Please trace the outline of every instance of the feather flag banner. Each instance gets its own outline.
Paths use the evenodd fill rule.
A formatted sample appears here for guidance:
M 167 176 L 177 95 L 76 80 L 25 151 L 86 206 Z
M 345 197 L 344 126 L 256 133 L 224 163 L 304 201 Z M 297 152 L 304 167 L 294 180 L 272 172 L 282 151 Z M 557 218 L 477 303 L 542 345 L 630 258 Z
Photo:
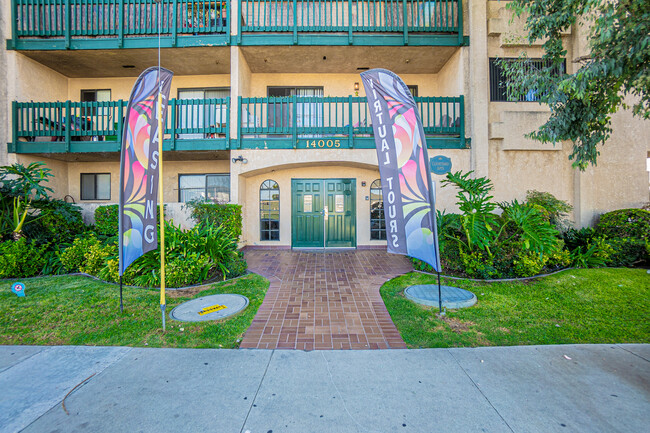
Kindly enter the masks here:
M 420 115 L 413 97 L 407 87 L 399 77 L 390 71 L 382 69 L 375 69 L 360 73 L 365 88 L 375 139 L 383 194 L 388 252 L 406 255 L 422 260 L 431 265 L 438 273 L 441 269 L 438 244 L 434 197 L 425 137 Z
M 126 110 L 122 143 L 120 174 L 119 231 L 119 275 L 122 276 L 127 267 L 141 255 L 157 248 L 158 241 L 157 228 L 157 198 L 159 183 L 159 138 L 165 135 L 158 131 L 158 97 L 162 98 L 162 116 L 163 124 L 166 117 L 168 101 L 173 73 L 165 68 L 150 67 L 141 74 L 134 85 Z

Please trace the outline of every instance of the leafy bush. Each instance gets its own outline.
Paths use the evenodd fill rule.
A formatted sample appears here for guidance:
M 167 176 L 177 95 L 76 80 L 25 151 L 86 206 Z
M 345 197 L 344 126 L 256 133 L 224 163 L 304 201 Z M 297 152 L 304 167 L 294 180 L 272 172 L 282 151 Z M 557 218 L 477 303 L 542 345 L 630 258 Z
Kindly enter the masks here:
M 242 232 L 242 223 L 241 206 L 232 204 L 217 204 L 209 202 L 195 200 L 186 203 L 186 207 L 190 209 L 192 218 L 198 223 L 203 223 L 218 226 L 224 226 L 226 230 L 229 230 L 238 242 Z
M 16 241 L 6 241 L 0 244 L 0 278 L 10 278 L 31 277 L 39 274 L 45 265 L 45 254 L 46 246 L 38 246 L 35 242 L 26 240 L 24 237 Z
M 470 253 L 466 253 L 461 250 L 460 254 L 466 273 L 471 277 L 486 279 L 496 278 L 501 277 L 494 266 L 492 257 L 480 250 L 475 251 Z
M 596 235 L 605 237 L 607 243 L 614 249 L 608 263 L 617 266 L 632 266 L 640 264 L 644 262 L 650 262 L 650 255 L 647 253 L 646 246 L 650 232 L 650 212 L 642 209 L 621 209 L 602 215 L 596 227 L 595 232 Z
M 585 247 L 592 242 L 592 240 L 595 236 L 595 230 L 589 227 L 585 227 L 580 229 L 570 228 L 562 234 L 565 245 L 568 250 L 573 250 L 579 247 Z
M 68 272 L 80 272 L 82 268 L 85 268 L 87 259 L 86 258 L 86 253 L 97 247 L 101 246 L 101 242 L 97 239 L 95 235 L 91 233 L 90 235 L 77 238 L 70 247 L 67 248 L 60 254 L 61 262 Z
M 234 278 L 245 274 L 247 270 L 247 263 L 244 258 L 243 253 L 244 252 L 238 251 L 236 255 L 231 256 L 224 265 L 226 269 L 226 278 Z
M 100 206 L 96 208 L 94 213 L 95 225 L 95 230 L 98 234 L 109 237 L 118 235 L 119 215 L 119 205 L 106 205 L 104 206 Z
M 579 247 L 572 251 L 571 252 L 572 266 L 580 268 L 587 268 L 604 267 L 609 261 L 611 256 L 614 252 L 614 249 L 606 242 L 605 238 L 596 238 L 585 247 Z
M 30 239 L 34 240 L 41 244 L 49 243 L 55 241 L 58 243 L 69 243 L 73 241 L 75 237 L 87 229 L 82 219 L 81 210 L 78 206 L 66 202 L 62 200 L 52 200 L 34 202 L 33 206 L 40 211 L 40 218 L 33 223 L 25 226 L 24 231 L 25 235 Z
M 568 213 L 572 211 L 573 207 L 565 201 L 558 199 L 550 193 L 546 192 L 541 192 L 534 190 L 528 190 L 526 196 L 526 203 L 534 207 L 538 206 L 545 210 L 549 223 L 562 232 L 569 228 L 570 221 L 568 219 Z
M 245 272 L 246 266 L 237 261 L 241 257 L 236 250 L 237 244 L 233 237 L 224 227 L 201 223 L 189 230 L 183 231 L 180 227 L 165 221 L 165 252 L 166 264 L 165 269 L 166 283 L 167 287 L 180 287 L 199 283 L 213 277 L 233 277 L 238 271 Z M 151 287 L 160 286 L 160 245 L 156 250 L 150 251 L 132 263 L 124 273 L 123 280 L 126 284 Z M 117 249 L 109 251 L 104 248 L 94 253 L 105 261 L 105 265 L 98 273 L 100 278 L 111 281 L 119 282 Z M 233 265 L 233 270 L 229 269 L 228 265 Z
M 523 254 L 513 261 L 515 274 L 519 277 L 529 277 L 540 274 L 547 261 L 542 254 L 538 254 L 530 252 Z
M 112 244 L 102 245 L 98 242 L 90 245 L 84 256 L 84 260 L 83 264 L 79 266 L 79 271 L 91 275 L 98 276 L 102 268 L 104 268 L 108 259 L 118 254 L 118 248 L 116 244 Z

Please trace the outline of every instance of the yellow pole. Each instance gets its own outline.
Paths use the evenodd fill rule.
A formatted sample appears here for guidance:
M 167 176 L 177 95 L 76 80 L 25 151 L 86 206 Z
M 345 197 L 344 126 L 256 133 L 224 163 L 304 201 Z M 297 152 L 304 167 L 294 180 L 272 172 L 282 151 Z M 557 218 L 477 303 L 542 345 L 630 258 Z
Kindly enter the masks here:
M 158 139 L 159 161 L 159 186 L 160 224 L 161 265 L 161 276 L 160 299 L 160 303 L 162 315 L 163 327 L 163 331 L 165 331 L 165 310 L 166 306 L 165 291 L 165 238 L 164 211 L 163 188 L 163 146 L 164 132 L 162 126 L 162 95 L 159 90 L 158 107 Z

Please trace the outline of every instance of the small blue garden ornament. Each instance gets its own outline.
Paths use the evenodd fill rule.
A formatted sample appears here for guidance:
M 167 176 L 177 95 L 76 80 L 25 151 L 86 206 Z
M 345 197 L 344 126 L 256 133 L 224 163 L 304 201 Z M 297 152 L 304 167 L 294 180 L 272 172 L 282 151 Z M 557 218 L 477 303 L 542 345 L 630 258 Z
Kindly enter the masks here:
M 17 295 L 19 297 L 25 297 L 25 286 L 22 282 L 17 282 L 12 285 L 11 289 L 13 293 Z

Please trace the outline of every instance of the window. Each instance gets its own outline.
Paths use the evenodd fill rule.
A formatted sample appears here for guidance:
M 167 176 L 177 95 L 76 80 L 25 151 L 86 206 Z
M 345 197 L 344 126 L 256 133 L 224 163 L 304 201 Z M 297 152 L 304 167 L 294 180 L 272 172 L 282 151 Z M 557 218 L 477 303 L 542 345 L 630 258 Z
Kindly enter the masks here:
M 260 240 L 265 241 L 280 240 L 279 233 L 279 217 L 280 191 L 278 183 L 272 180 L 266 180 L 261 184 L 260 191 Z
M 496 58 L 490 58 L 489 62 L 490 78 L 490 101 L 512 101 L 516 102 L 539 101 L 539 95 L 537 95 L 535 89 L 531 89 L 524 95 L 518 98 L 508 95 L 507 80 L 505 72 L 497 60 L 512 63 L 519 59 L 511 58 L 498 59 Z M 548 65 L 543 59 L 530 59 L 529 68 L 540 69 Z M 566 64 L 565 62 L 552 72 L 558 76 L 564 73 L 566 69 Z
M 371 183 L 370 192 L 370 239 L 373 240 L 386 240 L 386 238 L 383 197 L 380 178 Z
M 414 98 L 417 97 L 418 97 L 418 86 L 416 85 L 407 85 L 408 88 Z
M 215 203 L 225 203 L 229 202 L 230 198 L 229 194 L 230 190 L 230 174 L 187 174 L 185 175 L 179 175 L 179 202 L 186 202 L 194 200 L 207 201 Z
M 194 89 L 178 89 L 178 99 L 186 101 L 178 105 L 177 110 L 177 129 L 199 129 L 211 126 L 224 126 L 227 121 L 227 105 L 224 103 L 206 102 L 205 99 L 222 98 L 228 98 L 230 94 L 230 88 L 198 88 Z M 186 133 L 179 133 L 177 138 L 186 139 L 208 138 L 206 133 L 190 131 Z
M 81 90 L 81 102 L 103 102 L 111 100 L 111 89 L 103 89 L 101 90 Z
M 92 119 L 87 119 L 95 125 L 90 126 L 90 124 L 88 129 L 110 129 L 113 125 L 113 119 L 111 119 L 111 111 L 109 107 L 97 107 L 96 104 L 83 104 L 81 110 L 80 115 L 87 118 L 89 117 L 96 116 Z M 81 102 L 107 102 L 111 100 L 111 89 L 92 89 L 90 90 L 81 90 Z
M 111 200 L 111 187 L 110 183 L 111 181 L 109 173 L 91 173 L 85 174 L 81 173 L 81 200 Z
M 322 104 L 315 102 L 298 102 L 296 105 L 296 125 L 298 128 L 303 127 L 323 127 L 323 108 Z M 293 127 L 293 108 L 290 103 L 278 103 L 270 102 L 268 108 L 268 126 L 273 128 L 284 129 L 288 132 L 288 128 Z M 323 87 L 268 87 L 267 91 L 268 97 L 288 97 L 292 96 L 303 97 L 323 97 Z

